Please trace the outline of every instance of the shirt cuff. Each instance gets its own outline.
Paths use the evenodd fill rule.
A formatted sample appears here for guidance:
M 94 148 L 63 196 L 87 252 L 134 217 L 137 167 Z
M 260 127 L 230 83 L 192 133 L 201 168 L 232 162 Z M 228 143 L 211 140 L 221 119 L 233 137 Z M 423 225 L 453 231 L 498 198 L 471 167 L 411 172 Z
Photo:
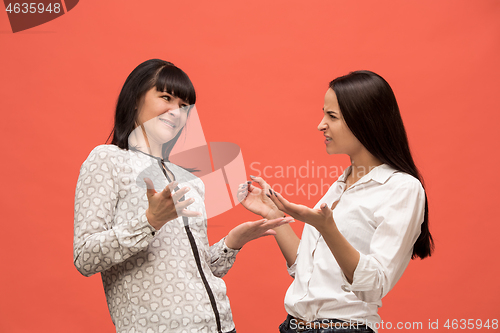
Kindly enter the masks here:
M 144 226 L 140 229 L 149 236 L 150 236 L 154 237 L 159 231 L 160 230 L 156 230 L 149 222 L 146 216 L 146 215 L 145 211 L 138 219 L 142 225 Z
M 229 257 L 233 257 L 242 249 L 232 249 L 228 247 L 227 246 L 225 242 L 226 237 L 225 237 L 218 243 L 221 243 L 221 251 L 223 254 L 223 256 Z
M 290 266 L 288 266 L 288 263 L 286 263 L 287 269 L 288 274 L 293 278 L 295 278 L 296 266 L 297 266 L 296 262 L 298 261 L 296 261 Z
M 348 282 L 347 278 L 341 269 L 341 274 L 343 282 L 341 289 L 346 292 L 356 291 L 363 290 L 362 286 L 368 274 L 364 274 L 365 269 L 368 265 L 368 259 L 366 255 L 360 253 L 360 257 L 357 265 L 353 275 L 353 280 L 352 284 Z

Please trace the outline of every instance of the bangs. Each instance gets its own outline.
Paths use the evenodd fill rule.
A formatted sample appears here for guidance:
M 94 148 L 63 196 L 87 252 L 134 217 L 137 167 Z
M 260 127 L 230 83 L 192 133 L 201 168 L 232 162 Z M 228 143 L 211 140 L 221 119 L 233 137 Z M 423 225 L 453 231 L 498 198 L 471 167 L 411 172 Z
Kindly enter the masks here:
M 194 87 L 191 81 L 187 75 L 180 69 L 174 66 L 167 65 L 162 68 L 158 73 L 154 85 L 158 91 L 166 92 L 172 95 L 185 101 L 191 105 L 195 104 L 196 100 L 196 96 Z

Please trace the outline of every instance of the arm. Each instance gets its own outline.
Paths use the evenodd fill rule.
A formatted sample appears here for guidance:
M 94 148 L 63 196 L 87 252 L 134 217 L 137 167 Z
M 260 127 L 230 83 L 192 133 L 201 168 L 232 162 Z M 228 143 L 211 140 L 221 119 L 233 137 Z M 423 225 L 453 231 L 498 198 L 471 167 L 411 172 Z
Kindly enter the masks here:
M 261 237 L 269 235 L 275 235 L 276 233 L 273 229 L 283 226 L 291 221 L 293 219 L 280 217 L 281 218 L 270 220 L 264 219 L 256 221 L 245 222 L 237 226 L 230 231 L 226 237 L 217 243 L 210 247 L 211 259 L 212 257 L 211 265 L 214 275 L 221 277 L 227 273 L 234 263 L 235 257 L 239 250 L 248 242 Z
M 353 276 L 352 283 L 344 278 L 344 290 L 350 290 L 360 299 L 367 302 L 379 301 L 391 290 L 402 275 L 411 259 L 414 244 L 419 235 L 424 217 L 425 205 L 425 193 L 420 183 L 416 180 L 401 185 L 383 200 L 387 203 L 375 213 L 376 220 L 380 222 L 370 242 L 370 252 L 366 254 L 360 253 L 360 259 Z
M 291 268 L 295 262 L 297 257 L 299 244 L 300 244 L 300 238 L 296 234 L 290 225 L 284 225 L 275 229 L 276 235 L 274 236 L 277 243 L 286 261 L 288 267 Z
M 419 182 L 415 181 L 405 183 L 395 189 L 392 194 L 384 199 L 385 204 L 375 213 L 380 222 L 372 238 L 370 245 L 370 253 L 365 255 L 356 250 L 337 229 L 331 210 L 324 204 L 318 209 L 314 210 L 303 206 L 290 203 L 279 194 L 274 192 L 270 197 L 277 203 L 278 207 L 293 216 L 313 226 L 320 232 L 343 272 L 344 290 L 354 292 L 362 301 L 371 302 L 380 300 L 395 284 L 402 274 L 410 260 L 414 243 L 418 237 L 423 219 L 425 200 L 425 194 Z
M 210 264 L 210 268 L 213 274 L 218 277 L 222 277 L 227 274 L 227 273 L 234 263 L 236 258 L 236 254 L 240 251 L 228 247 L 225 243 L 225 237 L 218 242 L 213 245 L 209 247 L 209 252 L 211 260 Z
M 97 147 L 90 154 L 86 161 L 82 164 L 75 194 L 74 227 L 74 263 L 79 272 L 85 276 L 89 276 L 108 269 L 114 265 L 124 261 L 134 254 L 146 248 L 154 236 L 155 229 L 148 222 L 144 210 L 139 209 L 139 215 L 135 214 L 130 220 L 116 220 L 115 209 L 123 209 L 126 204 L 119 192 L 119 180 L 113 164 L 109 157 L 110 151 Z
M 100 146 L 92 151 L 87 159 L 82 165 L 75 195 L 74 236 L 74 264 L 81 274 L 88 276 L 108 269 L 114 265 L 121 263 L 138 252 L 146 249 L 156 233 L 164 224 L 180 215 L 185 216 L 198 216 L 199 213 L 184 209 L 192 203 L 192 198 L 179 203 L 180 198 L 190 190 L 186 186 L 172 195 L 169 189 L 177 186 L 175 182 L 168 185 L 165 189 L 158 193 L 154 190 L 153 183 L 148 178 L 144 179 L 148 188 L 146 194 L 148 201 L 148 207 L 145 211 L 142 207 L 136 208 L 134 202 L 129 202 L 130 198 L 126 185 L 131 181 L 125 172 L 118 174 L 117 169 L 123 165 L 116 166 L 118 147 Z M 126 214 L 116 214 L 125 210 Z
M 353 248 L 345 238 L 338 230 L 332 216 L 332 210 L 326 204 L 322 204 L 319 209 L 311 209 L 305 206 L 291 203 L 279 194 L 271 190 L 265 195 L 275 203 L 279 210 L 287 213 L 297 219 L 313 226 L 321 233 L 326 242 L 336 259 L 340 267 L 349 280 L 352 276 L 359 260 L 359 254 L 357 250 Z M 293 238 L 287 238 L 285 234 L 282 241 L 294 242 Z M 289 251 L 294 247 L 288 246 L 287 250 Z M 287 260 L 287 263 L 290 267 L 290 263 Z M 335 203 L 333 208 L 338 204 Z M 293 259 L 295 262 L 296 256 Z M 299 243 L 298 241 L 297 248 Z
M 275 219 L 286 216 L 284 215 L 266 194 L 269 191 L 270 187 L 261 177 L 255 177 L 251 176 L 252 180 L 257 183 L 260 187 L 254 186 L 251 181 L 241 186 L 238 193 L 238 197 L 243 206 L 252 212 L 261 216 L 267 219 Z M 274 228 L 274 237 L 289 267 L 293 265 L 296 259 L 300 239 L 293 230 L 290 225 L 287 224 Z

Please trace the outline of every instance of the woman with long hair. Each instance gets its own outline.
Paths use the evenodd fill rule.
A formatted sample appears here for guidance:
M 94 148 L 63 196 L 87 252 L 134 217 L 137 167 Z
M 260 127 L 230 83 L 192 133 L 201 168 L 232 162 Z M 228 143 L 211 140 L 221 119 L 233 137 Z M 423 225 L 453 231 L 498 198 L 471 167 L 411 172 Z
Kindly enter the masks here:
M 207 217 L 203 200 L 205 194 L 203 182 L 186 169 L 169 161 L 170 154 L 188 120 L 196 99 L 194 87 L 188 76 L 172 63 L 153 58 L 137 66 L 127 78 L 118 98 L 111 144 L 96 146 L 82 165 L 76 189 L 74 217 L 74 265 L 85 277 L 100 272 L 110 313 L 117 332 L 219 332 L 236 332 L 233 321 L 225 284 L 222 278 L 232 266 L 237 252 L 247 241 L 275 233 L 272 229 L 289 221 L 283 218 L 242 223 L 230 231 L 228 235 L 210 247 L 207 236 Z
M 427 199 L 422 180 L 411 155 L 406 133 L 394 94 L 390 86 L 381 76 L 369 71 L 356 71 L 331 81 L 324 100 L 323 117 L 317 129 L 324 134 L 327 154 L 348 154 L 351 164 L 313 209 L 290 202 L 270 188 L 263 178 L 251 176 L 253 182 L 241 186 L 240 200 L 247 209 L 266 218 L 276 218 L 287 214 L 305 223 L 301 239 L 297 236 L 289 225 L 277 227 L 275 238 L 286 260 L 289 273 L 294 279 L 285 296 L 285 306 L 288 316 L 280 326 L 280 332 L 376 332 L 381 320 L 377 312 L 383 297 L 394 287 L 412 258 L 424 258 L 431 255 L 433 242 L 428 225 Z

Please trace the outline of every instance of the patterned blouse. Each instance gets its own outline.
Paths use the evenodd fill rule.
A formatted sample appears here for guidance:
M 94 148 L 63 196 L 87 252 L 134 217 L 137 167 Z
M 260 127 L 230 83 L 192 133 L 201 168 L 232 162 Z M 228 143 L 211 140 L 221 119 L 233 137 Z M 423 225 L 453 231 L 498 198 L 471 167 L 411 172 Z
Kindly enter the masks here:
M 207 221 L 204 203 L 204 185 L 202 181 L 184 169 L 168 162 L 163 163 L 173 174 L 180 187 L 188 186 L 192 189 L 184 196 L 196 200 L 187 209 L 200 212 L 202 216 L 188 219 L 180 217 L 167 223 L 158 232 L 148 223 L 145 212 L 148 207 L 144 178 L 148 176 L 153 181 L 156 190 L 160 191 L 168 184 L 157 159 L 137 151 L 121 149 L 113 145 L 100 145 L 93 150 L 82 165 L 75 193 L 74 228 L 74 263 L 79 272 L 85 276 L 101 273 L 109 310 L 117 332 L 129 333 L 136 332 L 177 332 L 181 333 L 210 332 L 228 332 L 234 329 L 231 311 L 224 281 L 221 279 L 233 265 L 237 251 L 227 247 L 223 239 L 209 247 L 207 235 Z

